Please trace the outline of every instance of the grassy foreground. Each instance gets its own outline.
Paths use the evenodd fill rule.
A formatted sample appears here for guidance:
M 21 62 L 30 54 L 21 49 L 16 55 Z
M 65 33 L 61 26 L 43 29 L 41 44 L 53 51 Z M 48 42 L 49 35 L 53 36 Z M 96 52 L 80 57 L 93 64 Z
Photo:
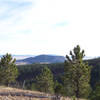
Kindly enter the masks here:
M 49 97 L 52 95 L 44 93 L 36 91 L 23 90 L 9 87 L 0 86 L 0 100 L 57 100 L 59 99 L 55 99 Z M 66 97 L 68 98 L 61 97 L 59 100 L 71 100 L 73 99 Z M 83 100 L 85 99 L 81 99 L 79 100 Z
M 0 89 L 0 100 L 52 100 L 48 98 L 39 98 L 42 96 L 49 96 L 49 94 L 47 94 L 40 92 L 35 91 L 23 90 L 14 88 L 1 86 Z M 35 97 L 29 97 L 32 95 L 37 96 Z M 13 96 L 11 95 L 14 94 Z M 25 96 L 22 95 L 27 95 Z

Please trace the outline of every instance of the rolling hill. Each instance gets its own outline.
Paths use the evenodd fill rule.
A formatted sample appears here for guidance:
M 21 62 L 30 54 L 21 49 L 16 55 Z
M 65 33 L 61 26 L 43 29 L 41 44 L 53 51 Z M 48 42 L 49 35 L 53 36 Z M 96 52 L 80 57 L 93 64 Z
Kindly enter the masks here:
M 30 64 L 37 63 L 43 64 L 56 63 L 61 63 L 65 61 L 65 57 L 61 56 L 45 55 L 38 55 L 40 56 L 30 57 L 25 59 L 17 60 L 16 63 L 18 65 Z

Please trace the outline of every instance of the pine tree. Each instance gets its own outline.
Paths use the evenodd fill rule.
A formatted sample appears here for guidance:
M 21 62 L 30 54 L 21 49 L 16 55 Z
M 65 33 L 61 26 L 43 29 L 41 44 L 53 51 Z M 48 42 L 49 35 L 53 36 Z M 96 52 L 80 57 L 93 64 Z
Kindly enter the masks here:
M 71 50 L 70 52 L 70 56 L 66 55 L 65 68 L 65 78 L 64 83 L 66 87 L 67 91 L 67 94 L 72 96 L 76 96 L 78 98 L 86 96 L 88 96 L 90 88 L 89 81 L 90 83 L 90 72 L 91 70 L 89 65 L 88 67 L 88 63 L 83 61 L 84 55 L 85 57 L 84 52 L 84 50 L 81 51 L 80 46 L 78 45 L 73 49 L 73 53 Z
M 56 80 L 54 83 L 54 88 L 55 94 L 59 96 L 60 95 L 61 97 L 61 95 L 65 96 L 65 93 L 63 84 L 60 83 Z
M 36 77 L 37 85 L 38 90 L 42 92 L 53 93 L 54 93 L 54 89 L 53 86 L 54 88 L 53 75 L 48 67 L 45 66 L 42 70 L 42 72 Z
M 92 91 L 90 95 L 90 100 L 100 100 L 100 82 L 98 82 L 95 87 L 95 90 Z
M 7 52 L 7 54 L 2 57 L 1 56 L 0 67 L 0 83 L 7 85 L 12 82 L 14 82 L 18 75 L 18 71 L 16 66 L 15 63 L 16 60 L 12 58 L 11 54 L 8 54 Z

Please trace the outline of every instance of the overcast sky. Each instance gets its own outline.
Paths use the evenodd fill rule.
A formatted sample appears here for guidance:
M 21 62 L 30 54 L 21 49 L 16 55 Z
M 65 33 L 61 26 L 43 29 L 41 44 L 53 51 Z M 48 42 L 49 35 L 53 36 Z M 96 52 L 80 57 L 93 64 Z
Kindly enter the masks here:
M 81 48 L 85 50 L 86 57 L 87 56 L 100 56 L 100 44 L 99 46 L 100 40 L 100 0 L 0 0 L 0 54 L 10 53 L 13 54 L 30 54 L 34 55 L 41 54 L 49 54 L 64 55 L 64 56 L 78 44 L 82 47 Z

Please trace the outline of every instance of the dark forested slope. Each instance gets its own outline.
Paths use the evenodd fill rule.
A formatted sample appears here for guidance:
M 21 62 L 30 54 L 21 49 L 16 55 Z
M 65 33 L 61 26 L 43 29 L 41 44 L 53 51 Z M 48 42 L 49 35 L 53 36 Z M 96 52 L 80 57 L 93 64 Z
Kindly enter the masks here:
M 48 66 L 51 70 L 54 76 L 54 80 L 56 80 L 56 79 L 61 82 L 61 78 L 64 73 L 64 63 L 55 63 L 53 64 L 36 64 L 26 65 L 22 65 L 18 66 L 19 72 L 20 73 L 18 79 L 18 81 L 22 81 L 23 82 L 25 80 L 30 80 L 34 81 L 36 76 L 40 73 L 42 68 Z M 92 68 L 91 73 L 91 80 L 90 84 L 91 84 L 93 88 L 95 84 L 99 81 L 100 81 L 100 58 L 95 58 L 97 59 L 85 60 L 86 61 L 87 61 L 91 67 Z

